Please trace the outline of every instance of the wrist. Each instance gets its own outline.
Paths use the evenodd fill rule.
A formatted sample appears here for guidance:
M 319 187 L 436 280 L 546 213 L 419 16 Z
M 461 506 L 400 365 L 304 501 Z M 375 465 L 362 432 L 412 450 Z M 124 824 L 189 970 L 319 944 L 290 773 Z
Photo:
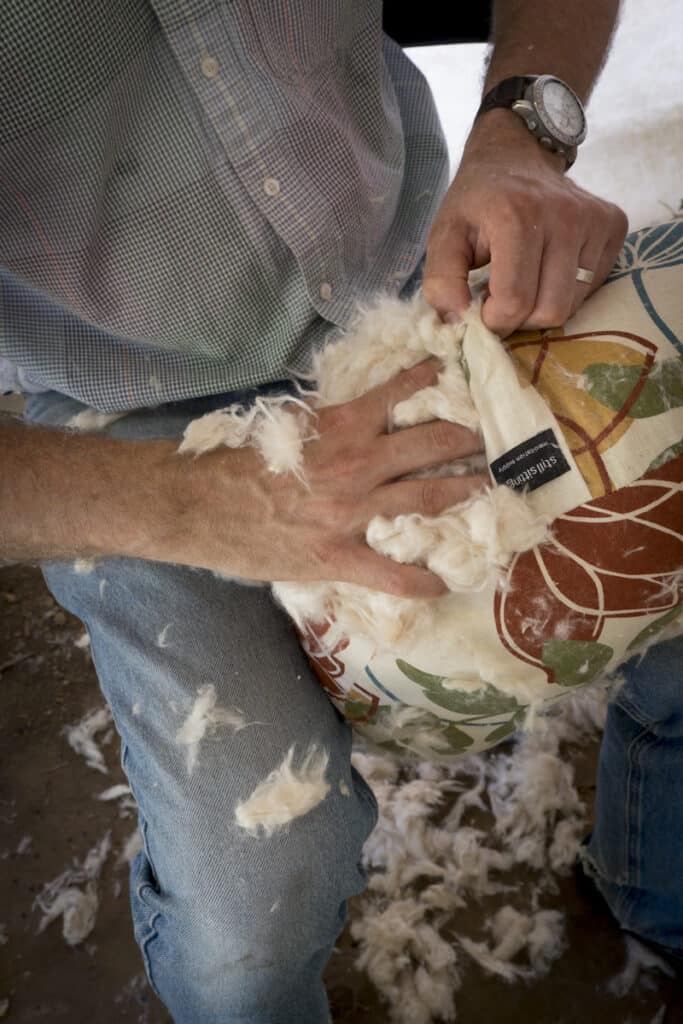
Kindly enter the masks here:
M 463 152 L 463 161 L 471 159 L 496 158 L 507 164 L 511 163 L 542 167 L 564 173 L 566 161 L 563 155 L 544 148 L 529 131 L 521 118 L 510 109 L 496 108 L 483 113 L 474 121 Z

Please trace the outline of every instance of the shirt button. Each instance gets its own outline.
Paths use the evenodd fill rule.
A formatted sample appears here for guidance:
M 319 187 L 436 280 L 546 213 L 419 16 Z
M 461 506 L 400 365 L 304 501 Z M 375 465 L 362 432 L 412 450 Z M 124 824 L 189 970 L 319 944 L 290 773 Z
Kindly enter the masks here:
M 202 73 L 206 78 L 211 79 L 215 78 L 217 76 L 219 69 L 218 61 L 213 56 L 205 55 L 200 62 L 200 66 Z
M 327 282 L 323 282 L 320 286 L 319 290 L 320 298 L 324 301 L 329 301 L 332 296 L 332 286 Z
M 279 195 L 281 190 L 279 181 L 272 177 L 267 177 L 263 183 L 264 192 L 271 197 L 275 197 Z

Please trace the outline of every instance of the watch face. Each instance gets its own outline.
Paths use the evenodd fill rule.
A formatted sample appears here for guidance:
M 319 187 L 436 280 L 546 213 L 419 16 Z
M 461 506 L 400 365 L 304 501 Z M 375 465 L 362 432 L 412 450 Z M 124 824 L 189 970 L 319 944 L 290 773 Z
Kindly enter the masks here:
M 545 126 L 552 135 L 569 145 L 577 145 L 585 136 L 585 120 L 580 102 L 571 89 L 562 82 L 549 76 L 543 76 L 537 80 L 538 93 L 536 99 L 539 114 Z

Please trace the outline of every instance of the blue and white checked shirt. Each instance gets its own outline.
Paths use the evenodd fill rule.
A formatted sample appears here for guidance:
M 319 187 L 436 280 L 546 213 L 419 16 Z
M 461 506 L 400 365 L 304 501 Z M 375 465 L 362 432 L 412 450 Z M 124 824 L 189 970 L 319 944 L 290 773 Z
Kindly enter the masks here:
M 347 323 L 357 304 L 378 290 L 400 290 L 424 252 L 428 229 L 447 184 L 448 153 L 431 95 L 424 78 L 396 44 L 383 35 L 381 0 L 88 0 L 84 3 L 4 0 L 0 8 L 0 364 L 7 382 L 58 390 L 102 411 L 129 409 L 252 386 L 308 368 L 310 352 L 334 326 Z

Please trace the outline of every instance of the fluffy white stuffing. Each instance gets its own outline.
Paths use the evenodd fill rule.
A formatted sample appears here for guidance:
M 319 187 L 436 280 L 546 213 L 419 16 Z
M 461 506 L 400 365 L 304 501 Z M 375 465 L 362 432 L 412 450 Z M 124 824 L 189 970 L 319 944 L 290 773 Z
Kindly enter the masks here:
M 86 408 L 69 419 L 66 424 L 67 428 L 85 433 L 90 432 L 96 432 L 105 429 L 106 427 L 127 415 L 126 411 L 107 413 L 100 412 L 94 409 Z
M 95 560 L 84 558 L 77 558 L 73 564 L 73 571 L 78 575 L 87 575 L 94 571 L 95 567 Z
M 89 766 L 105 774 L 108 773 L 103 754 L 95 738 L 101 732 L 108 728 L 113 720 L 109 706 L 105 705 L 88 713 L 79 723 L 64 729 L 67 740 L 69 744 L 75 752 L 83 756 Z
M 392 520 L 376 516 L 369 524 L 366 536 L 369 546 L 399 562 L 424 565 L 442 578 L 451 591 L 481 589 L 489 583 L 497 580 L 515 552 L 528 549 L 543 541 L 548 533 L 547 520 L 537 515 L 523 496 L 506 487 L 497 487 L 432 518 L 417 514 L 401 515 Z
M 46 884 L 36 898 L 35 903 L 43 913 L 37 930 L 39 934 L 56 918 L 63 916 L 63 936 L 68 945 L 78 945 L 91 933 L 95 923 L 98 906 L 97 880 L 111 848 L 111 835 L 108 831 L 103 838 L 89 852 L 81 866 L 76 861 L 73 867 L 67 869 L 51 882 Z
M 247 799 L 238 803 L 235 810 L 235 821 L 238 826 L 252 834 L 269 836 L 295 819 L 306 814 L 321 802 L 330 790 L 330 786 L 325 777 L 329 756 L 327 752 L 319 749 L 316 745 L 311 745 L 298 765 L 294 765 L 294 744 L 288 751 L 281 764 L 276 768 L 258 785 Z
M 269 469 L 276 472 L 291 470 L 303 479 L 303 453 L 306 440 L 313 435 L 310 412 L 328 405 L 350 401 L 432 355 L 444 362 L 436 385 L 420 390 L 392 410 L 390 427 L 402 427 L 439 417 L 475 430 L 478 422 L 462 361 L 462 340 L 468 326 L 485 331 L 476 310 L 462 324 L 444 324 L 418 293 L 409 301 L 383 296 L 373 308 L 362 310 L 348 332 L 314 354 L 312 375 L 317 388 L 304 401 L 286 396 L 260 398 L 248 410 L 238 405 L 210 414 L 188 425 L 179 452 L 200 454 L 225 443 L 230 446 L 253 445 L 260 450 Z M 493 487 L 438 516 L 404 515 L 391 519 L 376 516 L 369 524 L 365 538 L 373 549 L 398 561 L 426 566 L 445 581 L 451 593 L 438 601 L 426 602 L 394 597 L 362 587 L 331 581 L 324 583 L 275 582 L 273 594 L 300 626 L 306 621 L 334 621 L 323 642 L 332 646 L 341 635 L 352 633 L 370 638 L 378 650 L 391 650 L 407 656 L 417 636 L 426 636 L 435 615 L 457 615 L 457 594 L 496 585 L 513 555 L 541 543 L 548 536 L 548 520 L 535 512 L 526 498 L 505 487 Z M 461 463 L 421 472 L 419 476 L 487 469 L 485 459 L 478 455 Z
M 138 853 L 143 847 L 142 837 L 137 827 L 129 836 L 121 848 L 117 861 L 117 866 L 119 867 L 125 864 L 130 865 Z
M 639 983 L 645 987 L 654 987 L 649 972 L 657 971 L 669 977 L 673 976 L 674 972 L 671 966 L 655 953 L 632 936 L 625 936 L 626 944 L 626 961 L 622 970 L 607 982 L 607 990 L 617 998 L 622 998 L 630 992 Z
M 458 938 L 462 948 L 489 973 L 499 976 L 509 982 L 522 978 L 539 977 L 547 973 L 553 961 L 559 957 L 566 947 L 564 924 L 564 914 L 555 910 L 545 910 L 524 914 L 505 904 L 487 924 L 487 930 L 492 933 L 493 943 L 490 947 L 484 942 L 476 942 L 464 937 Z M 526 968 L 511 961 L 526 949 L 531 967 Z
M 258 397 L 250 408 L 234 405 L 224 410 L 215 411 L 191 422 L 185 430 L 179 453 L 199 455 L 222 446 L 236 448 L 248 445 L 255 447 L 259 450 L 269 470 L 275 473 L 291 472 L 301 478 L 303 463 L 303 445 L 309 429 L 308 423 L 313 411 L 304 401 L 290 395 L 266 397 Z
M 350 930 L 358 945 L 357 966 L 364 970 L 387 1002 L 392 1024 L 456 1020 L 455 998 L 467 966 L 464 957 L 475 959 L 484 970 L 510 981 L 543 976 L 565 948 L 564 914 L 538 906 L 544 893 L 556 890 L 555 876 L 567 874 L 575 857 L 578 836 L 586 831 L 586 810 L 574 784 L 571 753 L 598 735 L 604 721 L 609 691 L 602 686 L 570 696 L 541 718 L 536 732 L 521 735 L 508 753 L 491 752 L 447 762 L 403 762 L 358 747 L 352 761 L 373 789 L 380 808 L 379 823 L 365 844 L 363 859 L 370 875 L 367 893 L 355 906 Z M 459 931 L 460 910 L 499 902 L 484 927 L 481 941 Z M 478 829 L 467 821 L 472 811 L 492 814 L 494 828 Z M 529 881 L 519 882 L 519 866 L 529 869 Z M 439 813 L 447 799 L 451 804 L 448 814 Z
M 197 761 L 199 745 L 209 729 L 213 731 L 220 726 L 226 727 L 236 732 L 245 727 L 247 723 L 242 713 L 235 709 L 227 709 L 216 706 L 217 698 L 216 689 L 212 683 L 199 688 L 197 697 L 188 716 L 176 733 L 176 741 L 181 745 L 187 747 L 187 766 L 188 774 L 192 773 Z

